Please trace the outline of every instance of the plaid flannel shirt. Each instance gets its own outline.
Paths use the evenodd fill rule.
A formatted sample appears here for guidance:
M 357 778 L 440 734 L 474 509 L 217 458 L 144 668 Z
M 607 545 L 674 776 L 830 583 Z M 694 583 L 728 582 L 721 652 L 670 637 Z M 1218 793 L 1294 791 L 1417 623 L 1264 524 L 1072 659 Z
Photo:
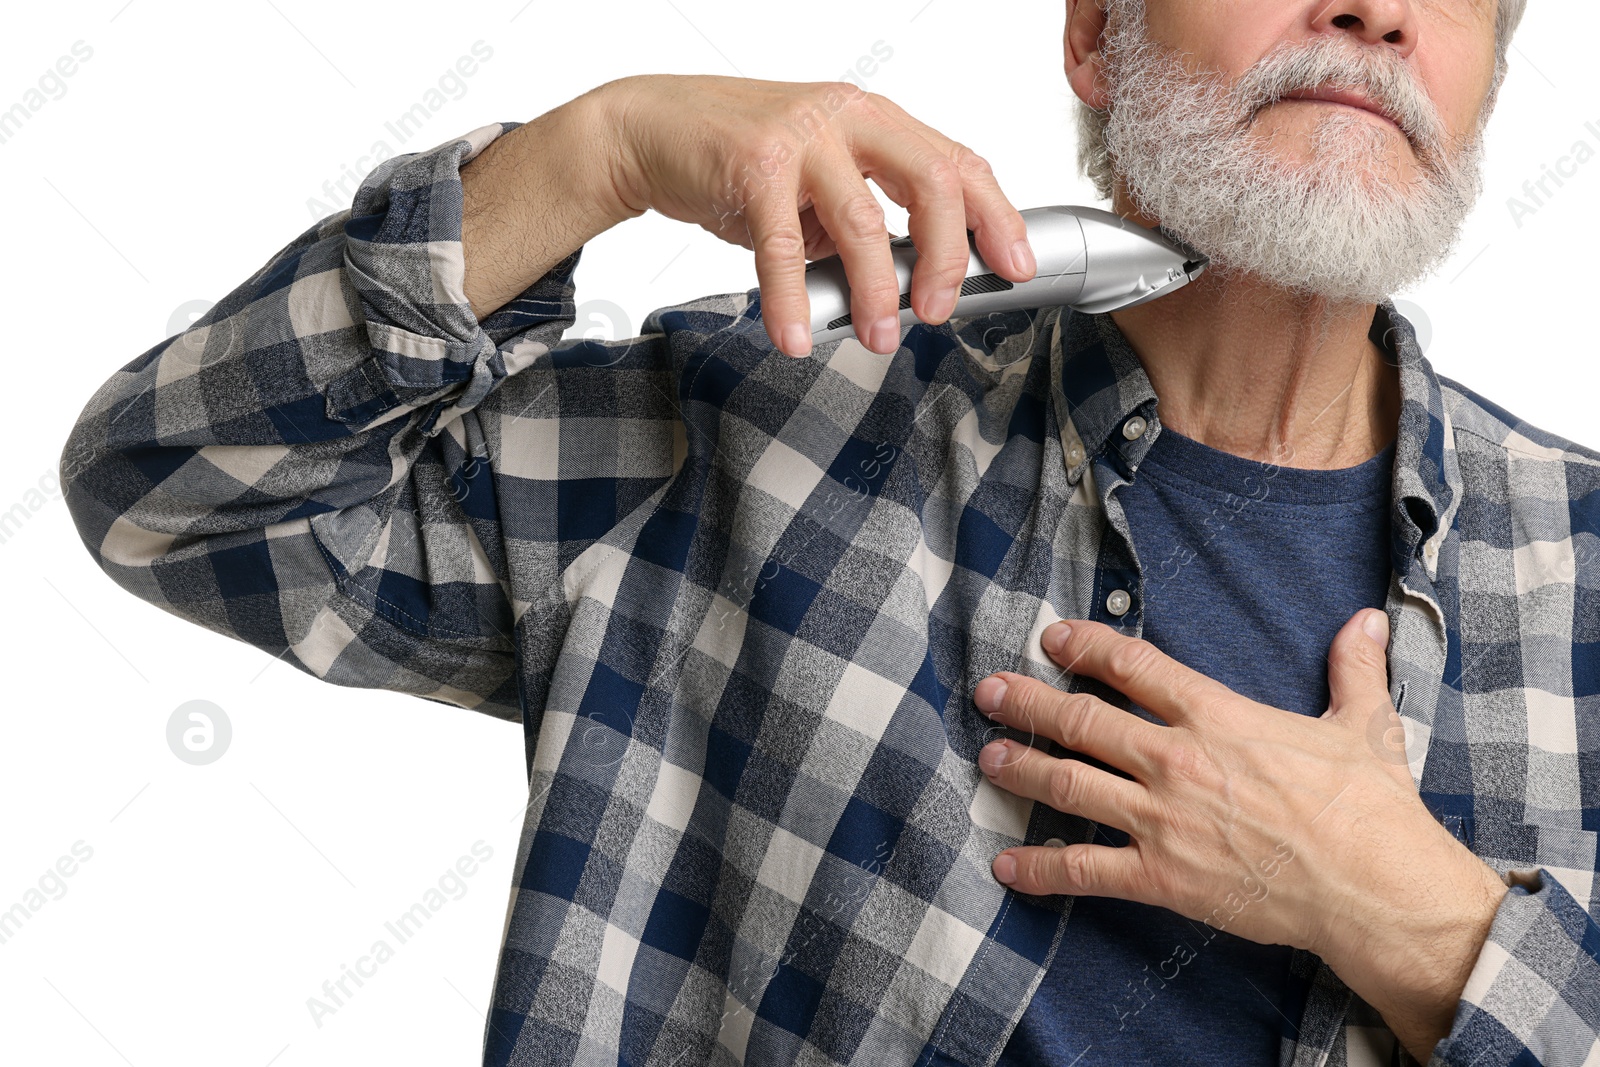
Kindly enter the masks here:
M 484 1041 L 484 1064 L 992 1064 L 1056 952 L 1073 898 L 1022 896 L 992 879 L 989 861 L 1007 845 L 1091 840 L 1095 825 L 987 784 L 974 760 L 998 728 L 972 706 L 976 681 L 1005 669 L 1074 687 L 1038 649 L 1041 629 L 1060 618 L 1094 618 L 1140 633 L 1140 569 L 1116 495 L 1162 428 L 1152 387 L 1111 318 L 1051 308 L 908 326 L 892 359 L 844 339 L 797 361 L 776 353 L 760 325 L 758 289 L 654 310 L 635 339 L 568 339 L 579 249 L 480 324 L 463 297 L 460 166 L 518 123 L 499 123 L 377 166 L 346 209 L 311 226 L 183 333 L 157 344 L 114 374 L 88 401 L 60 459 L 72 517 L 95 561 L 117 584 L 171 613 L 254 646 L 334 685 L 396 690 L 523 724 L 530 794 Z M 1385 304 L 1371 334 L 1398 359 L 1403 392 L 1392 505 L 1391 694 L 1406 725 L 1416 780 L 1428 808 L 1508 882 L 1435 1066 L 1600 1061 L 1600 930 L 1592 916 L 1600 792 L 1600 456 L 1525 424 L 1430 369 L 1406 321 Z M 1409 1062 L 1377 1015 L 1312 953 L 1295 951 L 1304 1014 L 1282 1047 L 1284 1066 Z M 1121 618 L 1105 606 L 1116 589 L 1133 594 Z

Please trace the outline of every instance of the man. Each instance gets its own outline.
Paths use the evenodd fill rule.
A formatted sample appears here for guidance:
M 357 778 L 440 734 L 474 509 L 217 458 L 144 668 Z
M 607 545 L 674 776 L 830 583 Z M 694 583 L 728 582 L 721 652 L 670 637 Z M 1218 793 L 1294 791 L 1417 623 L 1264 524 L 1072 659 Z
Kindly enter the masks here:
M 480 320 L 463 269 L 462 167 L 511 130 L 503 124 L 379 166 L 344 211 L 302 235 L 188 332 L 140 357 L 91 400 L 62 457 L 74 521 L 102 568 L 134 593 L 337 684 L 389 688 L 524 722 L 531 794 L 485 1045 L 485 1063 L 1183 1063 L 1581 1063 L 1600 1052 L 1600 930 L 1588 916 L 1596 857 L 1586 710 L 1596 707 L 1600 456 L 1528 426 L 1433 372 L 1386 296 L 1439 262 L 1476 193 L 1478 153 L 1521 2 L 1215 3 L 1074 0 L 1068 5 L 1067 74 L 1087 107 L 1086 161 L 1119 212 L 1166 227 L 1213 257 L 1202 281 L 1140 309 L 1090 316 L 1056 308 L 908 328 L 891 360 L 851 340 L 787 361 L 760 335 L 754 291 L 654 311 L 635 340 L 555 342 L 573 320 L 573 253 Z

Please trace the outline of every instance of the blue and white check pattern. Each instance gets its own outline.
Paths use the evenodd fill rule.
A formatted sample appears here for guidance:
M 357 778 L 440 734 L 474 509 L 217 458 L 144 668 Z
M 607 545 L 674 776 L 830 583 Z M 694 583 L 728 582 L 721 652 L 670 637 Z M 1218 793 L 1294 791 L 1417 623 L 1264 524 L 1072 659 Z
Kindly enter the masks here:
M 1162 428 L 1151 384 L 1111 318 L 1052 308 L 907 328 L 892 359 L 844 339 L 795 361 L 773 351 L 758 317 L 758 291 L 704 297 L 651 313 L 636 339 L 561 339 L 574 320 L 574 253 L 480 325 L 463 296 L 459 168 L 517 123 L 503 123 L 380 164 L 345 210 L 308 228 L 191 327 L 125 365 L 89 399 L 60 459 L 72 517 L 93 558 L 116 583 L 168 612 L 253 645 L 335 685 L 394 690 L 523 723 L 530 793 L 484 1050 L 484 1064 L 988 1065 L 996 1058 L 1061 940 L 1072 898 L 1020 896 L 991 878 L 990 859 L 1011 844 L 1091 840 L 1095 825 L 987 784 L 974 759 L 998 731 L 970 702 L 977 680 L 1004 668 L 1070 686 L 1037 647 L 1040 630 L 1060 617 L 1097 619 L 1140 632 L 1140 572 L 1116 495 Z M 1511 885 L 1433 1065 L 1600 1063 L 1600 930 L 1592 916 L 1600 809 L 1600 456 L 1527 425 L 1431 370 L 1404 319 L 1383 306 L 1372 330 L 1399 362 L 1404 398 L 1394 478 L 1391 678 L 1425 803 Z M 1381 1020 L 1315 956 L 1294 954 L 1304 1014 L 1283 1040 L 1283 1065 L 1367 1065 L 1409 1061 Z M 1111 590 L 1132 591 L 1132 610 L 1118 620 L 1104 606 Z M 1120 430 L 1136 414 L 1150 429 L 1131 441 Z

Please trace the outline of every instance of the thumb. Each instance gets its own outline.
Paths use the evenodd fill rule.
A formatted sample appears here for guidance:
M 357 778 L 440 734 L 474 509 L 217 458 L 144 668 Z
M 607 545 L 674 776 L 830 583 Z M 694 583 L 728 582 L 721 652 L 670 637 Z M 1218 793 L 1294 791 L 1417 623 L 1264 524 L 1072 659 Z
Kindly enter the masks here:
M 1358 715 L 1378 707 L 1389 708 L 1387 658 L 1389 623 L 1385 613 L 1375 609 L 1364 609 L 1353 616 L 1333 638 L 1329 654 L 1330 711 L 1336 713 L 1352 708 Z

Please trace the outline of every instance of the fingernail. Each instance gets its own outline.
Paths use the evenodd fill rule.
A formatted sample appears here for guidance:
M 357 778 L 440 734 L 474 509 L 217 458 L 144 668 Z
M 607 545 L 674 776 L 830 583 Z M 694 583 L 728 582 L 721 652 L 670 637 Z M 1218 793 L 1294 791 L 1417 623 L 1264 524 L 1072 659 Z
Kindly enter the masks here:
M 808 355 L 811 349 L 810 333 L 800 323 L 791 323 L 783 329 L 783 351 L 792 356 L 803 356 Z
M 978 759 L 979 765 L 985 774 L 992 776 L 997 775 L 1004 765 L 1007 752 L 1007 747 L 1005 741 L 997 741 L 984 746 L 980 751 Z
M 1364 631 L 1376 644 L 1386 649 L 1388 636 L 1388 618 L 1383 612 L 1370 611 L 1362 625 Z
M 898 317 L 891 315 L 878 320 L 871 328 L 870 333 L 872 350 L 881 354 L 892 354 L 898 350 L 900 323 Z
M 1048 654 L 1055 655 L 1060 653 L 1071 633 L 1071 627 L 1066 622 L 1057 622 L 1046 627 L 1041 636 L 1041 643 Z
M 929 302 L 929 319 L 941 321 L 947 320 L 953 312 L 958 295 L 956 287 L 952 287 L 935 294 Z
M 1028 241 L 1024 239 L 1016 242 L 1012 247 L 1011 254 L 1014 268 L 1020 273 L 1032 273 L 1036 268 L 1036 262 Z
M 982 711 L 992 714 L 999 711 L 1007 690 L 1007 684 L 1005 680 L 996 676 L 990 676 L 979 682 L 974 693 L 974 702 Z
M 1017 866 L 1014 858 L 1011 854 L 1002 853 L 993 861 L 992 870 L 997 880 L 1004 884 L 1010 885 L 1016 880 Z

